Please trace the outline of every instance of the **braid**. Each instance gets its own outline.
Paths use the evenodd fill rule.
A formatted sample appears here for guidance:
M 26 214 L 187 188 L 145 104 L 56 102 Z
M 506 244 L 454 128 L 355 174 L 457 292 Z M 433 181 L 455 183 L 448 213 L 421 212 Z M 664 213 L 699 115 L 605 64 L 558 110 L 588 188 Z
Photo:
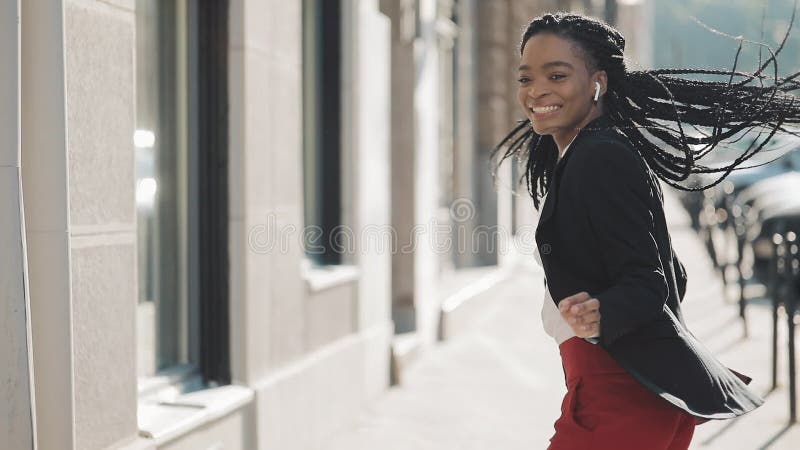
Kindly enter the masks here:
M 608 86 L 603 98 L 603 107 L 614 128 L 628 139 L 656 176 L 669 185 L 682 190 L 697 191 L 715 186 L 734 170 L 743 168 L 741 164 L 760 151 L 778 132 L 799 136 L 798 132 L 784 126 L 800 123 L 800 104 L 792 92 L 800 88 L 799 72 L 787 77 L 778 77 L 777 57 L 786 42 L 794 22 L 797 0 L 788 28 L 776 50 L 761 43 L 735 38 L 739 41 L 732 70 L 698 69 L 665 69 L 627 71 L 623 55 L 626 40 L 616 29 L 599 20 L 577 14 L 560 12 L 536 17 L 527 26 L 520 43 L 521 55 L 528 40 L 536 34 L 547 32 L 571 40 L 584 55 L 589 71 L 604 70 L 608 76 Z M 557 161 L 558 149 L 551 135 L 537 135 L 527 119 L 521 121 L 492 151 L 492 159 L 505 147 L 505 152 L 495 166 L 495 170 L 508 157 L 527 158 L 524 177 L 536 209 L 540 208 L 540 198 L 546 194 Z M 709 167 L 699 162 L 718 146 L 737 142 L 750 132 L 756 132 L 758 137 L 730 163 L 719 167 Z M 752 43 L 768 50 L 770 57 L 763 61 L 759 51 L 759 68 L 752 73 L 738 71 L 737 67 L 744 42 Z M 709 185 L 688 187 L 681 185 L 691 174 L 721 174 Z M 728 81 L 708 81 L 689 78 L 688 76 L 725 76 Z

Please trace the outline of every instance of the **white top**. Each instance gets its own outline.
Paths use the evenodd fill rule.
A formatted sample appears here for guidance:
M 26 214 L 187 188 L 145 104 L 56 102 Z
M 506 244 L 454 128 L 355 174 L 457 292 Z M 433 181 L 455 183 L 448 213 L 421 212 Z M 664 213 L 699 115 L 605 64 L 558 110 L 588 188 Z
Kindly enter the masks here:
M 562 317 L 549 291 L 549 288 L 545 288 L 545 292 L 541 314 L 544 331 L 553 338 L 558 345 L 570 338 L 576 336 L 571 327 Z M 541 256 L 539 255 L 538 246 L 534 246 L 534 256 L 538 264 L 542 266 Z M 597 334 L 595 337 L 585 339 L 592 343 L 597 343 Z M 565 147 L 564 156 L 572 141 Z M 541 204 L 543 205 L 547 195 L 546 193 Z

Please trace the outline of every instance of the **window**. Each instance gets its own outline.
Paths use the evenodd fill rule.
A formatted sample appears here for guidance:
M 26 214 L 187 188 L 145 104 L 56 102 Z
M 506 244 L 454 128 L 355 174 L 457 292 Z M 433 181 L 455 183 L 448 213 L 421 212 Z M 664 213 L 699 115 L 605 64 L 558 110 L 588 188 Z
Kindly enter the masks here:
M 171 381 L 188 379 L 192 375 L 202 375 L 203 382 L 218 384 L 229 383 L 228 344 L 227 169 L 227 3 L 211 0 L 136 0 L 136 130 L 134 137 L 136 156 L 136 189 L 139 295 L 138 318 L 138 374 L 144 382 L 167 378 Z
M 341 204 L 342 185 L 341 180 L 342 140 L 342 55 L 341 0 L 303 0 L 303 127 L 304 189 L 305 223 L 307 232 L 304 237 L 306 254 L 309 260 L 318 265 L 340 264 L 342 260 L 342 251 L 331 238 L 342 221 Z
M 188 170 L 188 106 L 186 1 L 162 2 L 155 0 L 136 0 L 137 37 L 136 54 L 136 130 L 134 137 L 136 156 L 136 200 L 138 233 L 140 343 L 139 350 L 139 375 L 148 376 L 170 367 L 192 365 L 197 359 L 189 345 L 190 328 L 198 324 L 189 322 L 190 310 L 196 308 L 196 299 L 189 299 L 189 246 L 190 222 Z

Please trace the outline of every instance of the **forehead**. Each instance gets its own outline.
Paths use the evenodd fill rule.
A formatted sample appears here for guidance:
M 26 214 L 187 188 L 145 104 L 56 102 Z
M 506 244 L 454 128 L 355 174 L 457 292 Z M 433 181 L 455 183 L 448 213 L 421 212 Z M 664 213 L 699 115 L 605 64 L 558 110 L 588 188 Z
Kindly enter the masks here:
M 520 65 L 525 65 L 530 67 L 534 70 L 540 70 L 543 65 L 549 62 L 556 61 L 563 61 L 569 63 L 577 70 L 585 67 L 585 63 L 576 44 L 569 40 L 550 33 L 540 33 L 530 38 L 526 43 L 522 53 Z

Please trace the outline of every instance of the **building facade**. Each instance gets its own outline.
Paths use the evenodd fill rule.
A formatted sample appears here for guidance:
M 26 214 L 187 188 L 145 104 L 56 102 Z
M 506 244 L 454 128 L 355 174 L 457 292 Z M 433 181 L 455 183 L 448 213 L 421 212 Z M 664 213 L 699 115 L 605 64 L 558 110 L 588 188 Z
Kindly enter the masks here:
M 352 424 L 362 407 L 402 380 L 403 369 L 432 346 L 468 327 L 480 310 L 482 294 L 530 259 L 511 244 L 517 230 L 536 219 L 523 187 L 513 187 L 520 170 L 506 165 L 496 181 L 489 172 L 489 151 L 520 117 L 515 101 L 516 46 L 527 19 L 548 9 L 585 8 L 592 2 L 483 0 L 52 0 L 40 1 L 0 0 L 3 70 L 0 85 L 1 149 L 0 246 L 3 318 L 4 396 L 0 408 L 8 448 L 73 449 L 322 449 L 327 436 Z

